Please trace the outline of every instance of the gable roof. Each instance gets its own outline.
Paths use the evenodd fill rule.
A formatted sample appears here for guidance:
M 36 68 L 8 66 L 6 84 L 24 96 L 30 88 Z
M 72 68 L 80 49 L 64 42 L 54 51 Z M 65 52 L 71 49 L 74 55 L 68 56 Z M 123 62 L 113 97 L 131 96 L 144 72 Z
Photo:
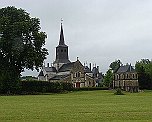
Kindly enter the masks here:
M 71 71 L 74 66 L 74 63 L 76 62 L 70 62 L 72 63 L 63 64 L 58 71 L 60 72 Z
M 68 76 L 70 75 L 68 74 L 66 75 L 57 75 L 49 79 L 50 80 L 60 80 L 67 77 Z
M 38 76 L 44 76 L 44 74 L 42 70 L 41 71 Z
M 56 68 L 54 67 L 44 67 L 43 69 L 47 72 L 57 72 Z
M 134 72 L 136 70 L 130 65 L 123 65 L 125 66 L 120 66 L 116 73 L 120 73 L 129 72 Z

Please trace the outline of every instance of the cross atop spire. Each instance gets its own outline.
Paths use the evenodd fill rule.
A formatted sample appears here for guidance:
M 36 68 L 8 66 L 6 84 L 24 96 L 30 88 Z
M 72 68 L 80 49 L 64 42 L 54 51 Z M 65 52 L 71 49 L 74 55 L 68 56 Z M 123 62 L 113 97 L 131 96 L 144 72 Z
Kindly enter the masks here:
M 64 38 L 63 29 L 62 25 L 63 19 L 61 17 L 61 27 L 60 36 L 59 45 L 65 45 Z

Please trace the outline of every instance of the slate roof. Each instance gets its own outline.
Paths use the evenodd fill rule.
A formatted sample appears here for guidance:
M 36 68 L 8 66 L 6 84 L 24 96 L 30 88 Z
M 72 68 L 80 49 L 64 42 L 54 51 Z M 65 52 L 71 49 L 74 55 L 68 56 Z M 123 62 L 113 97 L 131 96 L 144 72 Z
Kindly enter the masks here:
M 60 37 L 59 44 L 60 46 L 63 45 L 61 46 L 66 46 L 64 41 L 64 37 L 62 24 L 61 22 L 61 28 Z
M 54 67 L 44 67 L 44 70 L 47 72 L 57 72 L 56 68 Z
M 116 73 L 120 73 L 129 72 L 134 72 L 136 70 L 130 65 L 123 65 L 125 66 L 120 66 L 120 67 L 117 71 Z
M 99 79 L 103 79 L 103 77 L 104 77 L 102 73 L 99 73 L 98 76 Z
M 84 66 L 84 72 L 87 73 L 92 73 L 92 72 L 89 68 L 88 66 Z
M 93 68 L 92 70 L 93 74 L 98 74 L 99 73 L 98 68 L 94 67 Z
M 60 67 L 59 72 L 61 72 L 70 71 L 73 67 L 75 62 L 71 62 L 71 63 L 64 64 Z
M 49 79 L 50 80 L 60 80 L 67 77 L 68 76 L 70 75 L 68 74 L 66 75 L 57 75 Z

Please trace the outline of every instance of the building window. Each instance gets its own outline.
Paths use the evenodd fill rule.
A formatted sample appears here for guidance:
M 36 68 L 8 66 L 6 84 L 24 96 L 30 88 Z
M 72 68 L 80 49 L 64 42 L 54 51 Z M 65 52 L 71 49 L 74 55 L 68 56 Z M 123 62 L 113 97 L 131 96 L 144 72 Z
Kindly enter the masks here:
M 66 49 L 63 51 L 66 52 Z
M 71 72 L 71 79 L 73 82 L 73 74 Z
M 117 75 L 114 75 L 114 79 L 117 80 Z
M 84 78 L 85 80 L 86 82 L 86 73 Z
M 133 73 L 132 76 L 133 80 L 135 77 L 135 75 Z
M 124 79 L 124 75 L 122 73 L 121 75 L 121 79 Z
M 63 49 L 61 49 L 61 52 L 63 52 Z
M 78 72 L 78 77 L 82 76 L 81 75 L 81 72 Z
M 119 74 L 117 74 L 117 79 L 119 79 Z
M 76 72 L 75 75 L 75 77 L 80 77 L 81 76 L 81 72 Z

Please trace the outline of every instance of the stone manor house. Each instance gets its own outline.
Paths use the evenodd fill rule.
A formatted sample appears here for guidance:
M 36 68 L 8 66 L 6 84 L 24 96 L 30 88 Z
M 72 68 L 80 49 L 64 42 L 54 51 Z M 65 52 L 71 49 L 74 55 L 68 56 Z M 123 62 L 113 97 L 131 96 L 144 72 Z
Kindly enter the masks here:
M 131 65 L 127 64 L 128 65 L 124 65 L 120 66 L 116 73 L 114 73 L 113 87 L 114 89 L 116 88 L 120 88 L 126 91 L 133 92 L 138 92 L 139 88 L 138 78 L 138 74 L 135 70 Z
M 61 26 L 60 35 L 59 44 L 56 48 L 56 58 L 54 62 L 53 62 L 50 67 L 48 62 L 47 66 L 43 66 L 38 76 L 38 80 L 54 82 L 68 82 L 73 83 L 73 86 L 76 87 L 93 87 L 98 86 L 99 82 L 103 79 L 103 77 L 102 73 L 99 72 L 99 66 L 96 67 L 96 66 L 91 67 L 91 63 L 89 66 L 90 67 L 83 65 L 82 64 L 78 58 L 77 59 L 76 61 L 72 62 L 69 60 L 68 51 L 68 47 L 65 43 L 64 39 L 63 28 L 62 24 L 61 22 Z

